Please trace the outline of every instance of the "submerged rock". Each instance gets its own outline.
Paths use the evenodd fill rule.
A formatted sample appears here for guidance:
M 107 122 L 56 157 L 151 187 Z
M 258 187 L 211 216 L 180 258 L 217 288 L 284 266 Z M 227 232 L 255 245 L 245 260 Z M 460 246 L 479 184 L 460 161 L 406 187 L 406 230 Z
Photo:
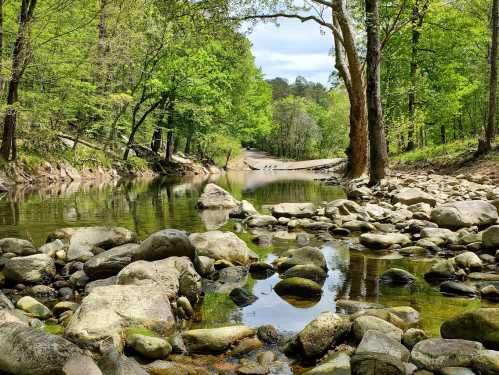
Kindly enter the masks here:
M 90 294 L 84 298 L 79 309 L 75 313 L 65 331 L 66 337 L 80 345 L 92 348 L 100 341 L 110 337 L 114 346 L 120 349 L 123 345 L 122 339 L 125 328 L 132 327 L 139 327 L 151 330 L 159 335 L 168 335 L 174 327 L 175 321 L 168 298 L 160 289 L 149 286 L 120 285 L 93 288 Z
M 383 273 L 381 277 L 381 281 L 386 284 L 403 285 L 412 283 L 416 281 L 416 277 L 409 272 L 405 270 L 396 268 L 391 268 Z
M 195 256 L 195 250 L 188 237 L 186 232 L 173 229 L 165 229 L 152 234 L 136 248 L 132 256 L 133 260 L 145 260 L 149 261 L 160 260 L 174 256 L 181 257 L 185 256 L 193 260 Z
M 74 344 L 59 336 L 48 334 L 42 331 L 31 328 L 15 323 L 0 323 L 0 369 L 13 374 L 34 375 L 47 375 L 62 374 L 62 369 L 65 363 L 73 357 L 81 355 L 81 350 Z
M 276 293 L 282 296 L 294 296 L 306 299 L 314 299 L 319 298 L 322 294 L 322 288 L 319 284 L 314 281 L 307 279 L 299 277 L 290 277 L 282 280 L 273 287 Z
M 442 293 L 453 295 L 461 295 L 471 297 L 477 296 L 477 291 L 475 287 L 467 285 L 466 284 L 453 281 L 447 281 L 442 283 L 439 288 Z
M 182 335 L 186 346 L 190 353 L 221 353 L 229 349 L 234 344 L 248 337 L 254 336 L 257 332 L 253 329 L 245 326 L 230 326 L 226 327 L 209 329 L 198 329 L 185 331 Z
M 236 288 L 231 291 L 229 295 L 231 299 L 237 306 L 242 307 L 248 306 L 255 302 L 258 298 L 244 289 L 240 288 Z

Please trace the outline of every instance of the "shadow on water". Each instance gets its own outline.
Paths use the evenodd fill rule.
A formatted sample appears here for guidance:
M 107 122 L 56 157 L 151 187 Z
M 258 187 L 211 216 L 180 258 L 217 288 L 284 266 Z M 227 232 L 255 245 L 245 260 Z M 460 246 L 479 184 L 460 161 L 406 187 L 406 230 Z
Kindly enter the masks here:
M 207 182 L 215 182 L 229 191 L 238 199 L 247 199 L 260 209 L 265 205 L 283 202 L 316 202 L 329 201 L 346 196 L 341 188 L 328 186 L 315 181 L 325 176 L 311 172 L 254 172 L 231 172 L 224 175 L 208 178 L 199 176 L 179 179 L 156 179 L 152 181 L 122 181 L 118 183 L 103 185 L 55 185 L 27 190 L 19 190 L 0 200 L 0 236 L 27 238 L 41 246 L 49 233 L 60 227 L 102 225 L 126 227 L 135 230 L 142 239 L 155 231 L 165 228 L 179 228 L 193 233 L 210 229 L 234 230 L 234 226 L 225 215 L 201 214 L 194 208 L 200 193 Z M 200 321 L 196 326 L 210 327 L 238 323 L 243 323 L 253 326 L 272 324 L 284 331 L 295 332 L 299 330 L 322 311 L 335 310 L 335 300 L 348 299 L 380 303 L 390 306 L 409 305 L 420 311 L 422 318 L 422 327 L 433 335 L 438 335 L 438 328 L 443 320 L 462 311 L 478 307 L 480 300 L 444 297 L 424 281 L 422 276 L 432 264 L 426 259 L 415 260 L 393 257 L 380 257 L 370 253 L 351 252 L 340 242 L 315 243 L 322 248 L 328 261 L 329 271 L 320 300 L 305 304 L 300 301 L 285 300 L 274 293 L 273 287 L 279 280 L 278 274 L 264 280 L 255 280 L 250 277 L 245 287 L 254 293 L 259 299 L 251 305 L 243 308 L 236 307 L 227 294 L 208 293 L 200 313 Z M 418 282 L 410 288 L 389 287 L 381 285 L 378 281 L 379 276 L 389 267 L 400 267 L 408 270 L 418 277 Z M 298 246 L 293 242 L 277 241 L 270 248 L 262 249 L 251 243 L 249 233 L 237 233 L 265 261 L 273 261 L 282 251 Z

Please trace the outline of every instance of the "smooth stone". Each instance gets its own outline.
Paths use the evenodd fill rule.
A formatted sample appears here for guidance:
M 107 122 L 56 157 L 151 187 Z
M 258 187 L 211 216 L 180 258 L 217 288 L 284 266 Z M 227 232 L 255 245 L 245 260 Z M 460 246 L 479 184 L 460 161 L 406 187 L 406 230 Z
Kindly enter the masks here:
M 482 238 L 483 244 L 486 248 L 494 250 L 499 248 L 499 225 L 493 225 L 482 232 Z
M 206 256 L 218 260 L 225 260 L 237 265 L 247 265 L 250 261 L 250 250 L 244 241 L 232 232 L 210 231 L 203 233 L 194 233 L 189 236 L 189 239 L 196 249 L 198 256 Z
M 428 339 L 426 332 L 420 329 L 414 328 L 409 328 L 408 330 L 404 332 L 402 340 L 403 344 L 410 349 L 411 349 L 419 342 Z
M 409 272 L 405 270 L 397 268 L 391 268 L 383 273 L 380 279 L 383 283 L 389 284 L 402 285 L 413 283 L 417 278 Z
M 165 340 L 161 338 L 157 337 L 147 336 L 135 333 L 126 336 L 127 345 L 133 348 L 137 352 L 143 356 L 150 359 L 156 359 L 163 358 L 167 356 L 171 353 L 172 349 L 171 345 Z
M 418 188 L 404 188 L 394 195 L 392 199 L 394 203 L 401 203 L 409 206 L 414 204 L 425 203 L 431 206 L 435 206 L 436 200 L 434 196 L 425 192 Z
M 14 254 L 17 256 L 24 256 L 33 255 L 39 253 L 39 251 L 33 244 L 33 243 L 27 240 L 15 238 L 4 238 L 0 240 L 0 253 L 9 253 Z
M 416 364 L 421 366 L 429 370 L 434 371 L 447 367 L 469 367 L 472 363 L 474 359 L 483 348 L 481 343 L 474 341 L 447 339 L 433 338 L 418 342 L 412 350 L 411 355 L 412 361 Z
M 85 263 L 84 268 L 85 274 L 92 280 L 101 279 L 116 275 L 119 271 L 132 262 L 132 257 L 135 251 L 139 248 L 139 244 L 125 244 L 103 252 L 91 258 Z
M 283 203 L 272 206 L 272 215 L 276 217 L 303 218 L 307 218 L 311 217 L 315 215 L 316 211 L 315 205 L 312 203 Z
M 141 243 L 139 247 L 135 249 L 132 255 L 132 260 L 144 260 L 151 261 L 160 260 L 171 257 L 187 257 L 192 260 L 194 259 L 196 254 L 195 249 L 186 233 L 186 232 L 174 229 L 165 229 L 154 233 Z
M 35 299 L 29 296 L 25 296 L 17 301 L 17 307 L 26 312 L 30 314 L 31 316 L 42 319 L 46 319 L 53 315 L 52 314 L 51 311 L 44 305 Z
M 452 281 L 447 281 L 442 283 L 439 288 L 441 292 L 445 294 L 456 295 L 461 295 L 471 297 L 477 296 L 477 291 L 475 287 L 467 285 L 463 283 Z
M 241 340 L 228 354 L 233 357 L 241 357 L 249 353 L 259 349 L 263 347 L 263 343 L 257 338 L 252 337 L 248 337 Z
M 27 327 L 17 323 L 0 323 L 0 369 L 12 374 L 35 375 L 48 375 L 61 374 L 63 366 L 73 357 L 81 355 L 81 349 L 72 343 L 59 336 L 46 333 L 40 330 Z
M 330 347 L 334 347 L 336 345 L 350 332 L 351 324 L 349 320 L 337 314 L 331 312 L 327 312 L 321 314 L 312 321 L 308 323 L 302 331 L 295 337 L 295 341 L 300 350 L 298 352 L 308 358 L 320 358 Z
M 255 228 L 271 226 L 275 225 L 279 222 L 277 220 L 274 216 L 268 215 L 263 215 L 257 214 L 259 215 L 254 215 L 247 218 L 244 222 L 247 226 L 251 228 Z
M 378 331 L 383 333 L 387 336 L 396 341 L 400 342 L 402 338 L 402 330 L 394 325 L 384 320 L 374 316 L 365 315 L 359 317 L 354 320 L 352 328 L 354 334 L 357 341 L 360 342 L 364 336 L 367 331 L 372 330 Z
M 220 209 L 224 208 L 229 209 L 237 209 L 240 203 L 228 192 L 219 186 L 213 183 L 208 183 L 205 187 L 197 203 L 197 207 L 201 209 Z
M 321 250 L 317 248 L 309 246 L 307 246 L 297 249 L 292 249 L 282 254 L 282 257 L 277 260 L 277 264 L 280 271 L 285 271 L 288 269 L 297 265 L 307 265 L 311 264 L 323 269 L 327 271 L 327 264 L 324 256 Z
M 205 277 L 215 272 L 215 260 L 211 258 L 204 256 L 197 256 L 194 261 L 194 265 L 196 270 L 200 276 Z
M 354 354 L 371 353 L 385 354 L 393 357 L 402 362 L 408 361 L 410 354 L 409 350 L 397 340 L 394 340 L 389 336 L 380 331 L 372 330 L 368 330 L 363 337 Z
M 255 302 L 258 298 L 251 293 L 242 288 L 235 288 L 230 292 L 229 296 L 231 299 L 237 306 L 242 307 L 248 306 Z
M 196 329 L 183 332 L 182 336 L 189 353 L 221 353 L 227 350 L 234 344 L 248 337 L 254 336 L 257 332 L 253 329 L 245 326 L 231 326 L 227 327 L 206 329 Z
M 314 281 L 308 279 L 297 277 L 291 277 L 282 280 L 274 286 L 274 289 L 277 294 L 283 296 L 294 296 L 304 298 L 313 298 L 311 299 L 319 298 L 322 294 L 322 288 L 319 284 Z
M 307 279 L 312 280 L 318 282 L 323 281 L 327 276 L 327 272 L 323 269 L 312 264 L 305 265 L 297 265 L 290 268 L 285 271 L 281 276 L 283 278 L 287 278 L 298 277 Z
M 126 328 L 133 327 L 148 329 L 160 335 L 167 335 L 174 329 L 175 321 L 168 298 L 160 289 L 149 286 L 121 285 L 113 285 L 93 288 L 89 295 L 83 298 L 80 308 L 76 311 L 74 316 L 70 321 L 65 332 L 66 337 L 84 347 L 95 347 L 101 340 L 109 339 L 116 348 L 121 349 L 123 332 Z
M 438 206 L 432 210 L 431 217 L 431 221 L 435 222 L 441 227 L 450 229 L 455 228 L 468 227 L 476 225 L 481 225 L 494 224 L 498 218 L 498 212 L 495 206 L 486 201 L 476 200 L 472 200 L 470 201 L 459 201 Z
M 54 261 L 52 258 L 45 254 L 38 254 L 22 257 L 15 257 L 8 260 L 4 267 L 3 272 L 6 278 L 13 281 L 23 283 L 41 283 L 45 281 L 50 281 L 56 274 L 56 269 Z
M 135 360 L 124 355 L 117 351 L 114 347 L 110 347 L 104 354 L 100 360 L 98 364 L 104 375 L 149 375 Z
M 481 350 L 478 354 L 474 359 L 472 368 L 482 375 L 495 375 L 499 374 L 499 352 L 491 350 Z
M 63 366 L 62 371 L 64 375 L 103 375 L 101 371 L 97 365 L 92 358 L 88 356 L 79 355 L 69 359 Z
M 398 233 L 380 234 L 368 233 L 364 233 L 359 237 L 360 243 L 367 247 L 371 249 L 387 249 L 396 244 L 401 245 L 405 245 L 411 242 L 408 236 Z
M 320 364 L 312 369 L 302 374 L 304 375 L 351 375 L 350 356 L 341 352 L 334 355 L 325 362 Z
M 463 313 L 449 319 L 443 323 L 440 330 L 442 337 L 450 339 L 460 339 L 480 342 L 488 348 L 496 350 L 499 349 L 499 308 L 480 308 L 475 310 Z

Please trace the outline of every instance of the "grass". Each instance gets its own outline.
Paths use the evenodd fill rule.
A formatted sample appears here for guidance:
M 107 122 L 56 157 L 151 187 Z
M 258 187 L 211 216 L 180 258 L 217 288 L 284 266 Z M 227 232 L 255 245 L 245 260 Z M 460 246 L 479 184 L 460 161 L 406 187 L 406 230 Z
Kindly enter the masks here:
M 442 164 L 451 161 L 456 161 L 473 158 L 478 146 L 478 143 L 476 139 L 471 138 L 466 140 L 459 140 L 440 145 L 432 145 L 417 149 L 413 151 L 400 154 L 390 157 L 391 161 L 396 164 L 409 164 L 425 162 Z M 494 161 L 499 160 L 499 148 L 497 147 L 492 152 L 480 158 L 482 160 L 490 160 Z M 499 137 L 496 140 L 496 145 L 499 144 Z
M 131 327 L 126 330 L 126 335 L 127 337 L 136 334 L 143 336 L 152 337 L 157 337 L 157 335 L 152 331 L 142 327 Z

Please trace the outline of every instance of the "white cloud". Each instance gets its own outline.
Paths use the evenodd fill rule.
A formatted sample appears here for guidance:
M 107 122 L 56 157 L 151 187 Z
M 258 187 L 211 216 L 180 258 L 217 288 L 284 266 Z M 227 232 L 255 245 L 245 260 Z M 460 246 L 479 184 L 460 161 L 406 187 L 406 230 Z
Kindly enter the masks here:
M 282 77 L 292 81 L 300 74 L 308 80 L 320 82 L 324 84 L 328 84 L 328 78 L 334 68 L 334 62 L 330 54 L 333 41 L 330 31 L 324 31 L 316 23 L 302 23 L 297 20 L 286 19 L 279 21 L 279 27 L 272 23 L 258 24 L 248 36 L 253 44 L 253 52 L 255 56 L 257 65 L 261 67 L 267 78 Z

